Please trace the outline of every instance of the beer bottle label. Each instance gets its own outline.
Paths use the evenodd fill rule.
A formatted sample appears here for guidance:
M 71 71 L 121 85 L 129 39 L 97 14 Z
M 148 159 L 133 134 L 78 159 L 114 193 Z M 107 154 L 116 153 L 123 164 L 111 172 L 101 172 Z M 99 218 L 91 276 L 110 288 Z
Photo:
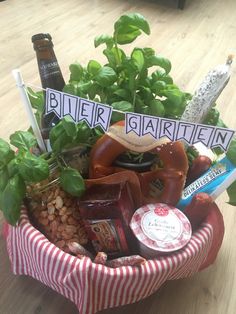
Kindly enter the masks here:
M 57 61 L 55 60 L 41 60 L 39 67 L 40 75 L 42 79 L 46 79 L 50 77 L 55 76 L 59 74 L 60 74 L 59 66 Z

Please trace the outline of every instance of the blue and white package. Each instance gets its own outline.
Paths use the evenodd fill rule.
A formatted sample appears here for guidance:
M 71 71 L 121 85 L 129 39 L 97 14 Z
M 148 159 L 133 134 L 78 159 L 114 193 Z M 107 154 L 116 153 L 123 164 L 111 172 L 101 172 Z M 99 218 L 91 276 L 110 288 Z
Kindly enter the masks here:
M 232 163 L 230 161 L 227 157 L 225 157 L 215 162 L 212 167 L 210 167 L 208 171 L 196 180 L 186 187 L 183 191 L 182 196 L 176 207 L 182 210 L 190 203 L 194 195 L 203 192 L 209 194 L 212 198 L 214 200 L 232 184 L 236 179 L 236 166 Z

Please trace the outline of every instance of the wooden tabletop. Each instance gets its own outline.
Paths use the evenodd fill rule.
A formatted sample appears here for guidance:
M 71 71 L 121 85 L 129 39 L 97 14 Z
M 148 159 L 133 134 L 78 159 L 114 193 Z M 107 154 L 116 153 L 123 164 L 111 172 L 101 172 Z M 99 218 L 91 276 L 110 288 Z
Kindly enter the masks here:
M 170 59 L 172 63 L 171 75 L 178 86 L 182 89 L 192 93 L 209 70 L 220 64 L 224 63 L 228 55 L 236 53 L 236 0 L 219 1 L 213 0 L 187 1 L 184 11 L 176 10 L 176 1 L 152 0 L 106 0 L 94 1 L 72 0 L 68 1 L 58 0 L 37 1 L 17 0 L 0 1 L 0 27 L 1 31 L 0 42 L 1 51 L 0 58 L 0 137 L 6 139 L 16 130 L 25 130 L 29 123 L 11 73 L 13 68 L 20 68 L 26 83 L 40 85 L 36 60 L 31 41 L 31 35 L 41 32 L 47 32 L 52 35 L 58 60 L 66 81 L 69 77 L 69 64 L 76 60 L 85 65 L 91 58 L 103 62 L 102 48 L 94 49 L 93 40 L 95 36 L 105 33 L 112 34 L 114 21 L 122 14 L 128 12 L 139 12 L 148 19 L 152 31 L 150 36 L 143 35 L 136 41 L 135 46 L 155 48 L 156 52 Z M 168 282 L 152 296 L 138 303 L 120 308 L 107 310 L 103 313 L 166 314 L 236 314 L 236 281 L 235 277 L 236 249 L 235 243 L 236 233 L 236 209 L 226 204 L 227 196 L 225 192 L 217 201 L 224 217 L 226 231 L 222 247 L 214 265 L 189 279 Z M 24 276 L 14 276 L 11 271 L 4 241 L 1 236 L 0 241 L 0 314 L 32 314 L 77 313 L 76 307 L 72 303 L 35 280 Z M 230 127 L 236 129 L 236 91 L 236 63 L 233 67 L 230 81 L 217 102 L 217 106 L 225 123 Z M 4 217 L 0 213 L 1 225 Z

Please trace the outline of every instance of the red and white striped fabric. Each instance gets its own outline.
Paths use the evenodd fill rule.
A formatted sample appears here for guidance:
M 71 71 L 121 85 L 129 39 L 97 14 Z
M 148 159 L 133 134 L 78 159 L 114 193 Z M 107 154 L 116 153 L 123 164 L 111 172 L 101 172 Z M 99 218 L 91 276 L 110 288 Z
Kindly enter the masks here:
M 26 212 L 22 214 L 20 226 L 13 227 L 6 224 L 4 232 L 9 256 L 13 273 L 19 275 L 23 274 L 31 276 L 63 295 L 76 304 L 80 314 L 93 314 L 100 310 L 119 306 L 136 302 L 152 294 L 167 280 L 171 280 L 190 276 L 214 262 L 219 249 L 221 245 L 224 233 L 224 226 L 222 216 L 215 204 L 211 212 L 205 222 L 201 225 L 200 229 L 193 234 L 189 243 L 182 249 L 172 254 L 152 260 L 148 260 L 145 264 L 139 267 L 133 267 L 129 266 L 117 268 L 110 268 L 103 265 L 93 263 L 89 258 L 85 257 L 80 259 L 63 252 L 50 242 L 37 230 L 30 224 Z

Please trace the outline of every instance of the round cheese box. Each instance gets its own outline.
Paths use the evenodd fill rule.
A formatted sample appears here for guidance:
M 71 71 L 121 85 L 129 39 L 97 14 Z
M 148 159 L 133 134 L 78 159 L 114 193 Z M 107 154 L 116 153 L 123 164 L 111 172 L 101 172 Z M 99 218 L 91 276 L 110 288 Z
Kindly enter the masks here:
M 146 258 L 154 258 L 164 253 L 169 253 L 183 248 L 190 240 L 192 232 L 191 225 L 187 217 L 177 208 L 161 203 L 154 204 L 148 204 L 136 210 L 130 222 L 130 227 L 138 241 L 141 255 Z

